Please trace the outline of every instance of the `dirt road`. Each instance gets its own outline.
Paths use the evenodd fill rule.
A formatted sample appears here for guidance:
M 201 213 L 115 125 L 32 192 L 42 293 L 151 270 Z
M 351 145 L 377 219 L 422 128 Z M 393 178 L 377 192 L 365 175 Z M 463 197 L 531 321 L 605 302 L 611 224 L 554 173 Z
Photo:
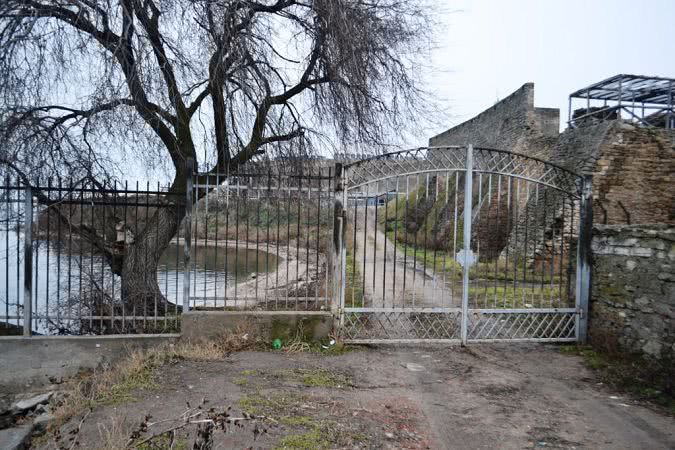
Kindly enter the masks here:
M 357 227 L 355 239 L 355 258 L 347 261 L 348 266 L 355 263 L 361 278 L 365 273 L 364 294 L 366 300 L 364 306 L 380 308 L 425 307 L 461 307 L 461 291 L 450 292 L 441 276 L 436 276 L 430 268 L 425 269 L 424 264 L 415 260 L 411 253 L 406 257 L 402 251 L 395 246 L 379 228 L 375 220 L 375 207 L 367 207 L 367 219 L 363 210 L 357 218 Z M 363 283 L 363 278 L 357 282 Z
M 186 404 L 196 405 L 205 397 L 208 407 L 219 408 L 232 404 L 232 415 L 241 416 L 243 411 L 268 416 L 259 429 L 265 431 L 255 439 L 250 424 L 214 434 L 214 449 L 272 448 L 465 449 L 581 448 L 596 449 L 675 449 L 675 419 L 635 403 L 598 383 L 593 374 L 583 367 L 579 357 L 561 353 L 557 347 L 550 345 L 511 345 L 432 348 L 386 347 L 357 350 L 338 356 L 273 352 L 250 352 L 234 353 L 221 362 L 178 362 L 161 369 L 157 379 L 159 388 L 135 393 L 136 402 L 96 407 L 82 426 L 78 448 L 99 448 L 111 430 L 123 437 L 149 412 L 152 421 L 168 427 L 186 408 Z M 192 435 L 179 434 L 179 440 L 191 449 Z M 61 432 L 62 436 L 80 423 L 77 417 Z

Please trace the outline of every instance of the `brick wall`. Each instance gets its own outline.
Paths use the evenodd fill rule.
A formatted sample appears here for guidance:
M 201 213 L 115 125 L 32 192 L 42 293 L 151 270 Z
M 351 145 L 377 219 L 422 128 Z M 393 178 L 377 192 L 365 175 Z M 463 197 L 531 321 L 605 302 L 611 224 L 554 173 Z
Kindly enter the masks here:
M 608 135 L 600 150 L 593 174 L 593 197 L 595 222 L 599 224 L 634 224 L 661 223 L 675 225 L 675 150 L 672 131 L 640 128 L 631 125 L 617 122 L 612 134 Z
M 642 353 L 658 358 L 675 358 L 675 228 L 665 225 L 609 226 L 595 226 L 593 236 L 593 278 L 589 333 L 591 341 L 603 345 L 617 346 L 628 353 Z

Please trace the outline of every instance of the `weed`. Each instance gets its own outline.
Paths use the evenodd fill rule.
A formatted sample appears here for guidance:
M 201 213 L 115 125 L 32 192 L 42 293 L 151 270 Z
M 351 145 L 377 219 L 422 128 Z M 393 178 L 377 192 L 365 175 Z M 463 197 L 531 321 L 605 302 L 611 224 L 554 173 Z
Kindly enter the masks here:
M 255 415 L 278 416 L 286 410 L 300 404 L 304 397 L 293 394 L 280 394 L 264 395 L 258 392 L 252 394 L 248 394 L 241 397 L 238 403 L 240 408 L 247 413 Z
M 238 386 L 245 386 L 248 384 L 248 380 L 246 378 L 242 377 L 237 377 L 232 380 L 233 384 L 237 385 Z
M 633 355 L 617 350 L 611 352 L 599 350 L 587 345 L 579 345 L 573 344 L 561 346 L 560 351 L 566 354 L 572 354 L 582 357 L 585 365 L 596 372 L 602 382 L 613 388 L 626 393 L 638 399 L 650 402 L 664 408 L 671 414 L 675 414 L 675 393 L 673 389 L 673 362 L 669 360 L 657 360 L 639 355 Z
M 351 379 L 345 375 L 328 371 L 324 369 L 279 369 L 269 372 L 269 375 L 290 382 L 301 383 L 309 387 L 343 388 L 352 385 Z
M 300 426 L 311 427 L 317 424 L 316 420 L 308 416 L 286 416 L 279 419 L 279 422 L 284 425 L 291 426 Z
M 195 343 L 185 342 L 160 346 L 145 351 L 137 350 L 131 351 L 126 358 L 107 370 L 100 370 L 71 380 L 63 403 L 57 407 L 54 413 L 55 419 L 50 426 L 52 430 L 58 427 L 72 417 L 87 409 L 106 404 L 121 404 L 135 401 L 134 393 L 140 390 L 151 390 L 158 387 L 155 381 L 155 371 L 161 366 L 183 360 L 207 361 L 222 360 L 227 353 L 250 347 L 255 343 L 248 340 L 246 330 L 237 330 L 237 332 L 223 337 L 219 340 Z
M 321 429 L 317 427 L 308 432 L 300 434 L 293 434 L 283 437 L 279 442 L 275 450 L 317 450 L 330 448 L 331 443 L 324 434 Z

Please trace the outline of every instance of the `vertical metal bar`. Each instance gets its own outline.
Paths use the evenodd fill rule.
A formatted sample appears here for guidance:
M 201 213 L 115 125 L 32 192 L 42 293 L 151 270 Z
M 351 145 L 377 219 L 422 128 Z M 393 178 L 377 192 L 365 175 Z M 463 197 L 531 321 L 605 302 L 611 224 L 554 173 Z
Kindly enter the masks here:
M 396 176 L 395 189 L 395 201 L 394 210 L 395 208 L 394 217 L 393 250 L 394 253 L 393 258 L 392 290 L 393 294 L 392 299 L 392 305 L 395 309 L 396 305 L 396 268 L 398 264 L 397 259 L 397 247 L 398 243 L 397 238 L 398 221 L 398 217 L 399 185 L 399 176 Z M 385 235 L 386 233 L 386 225 L 385 227 Z M 404 307 L 404 303 L 400 306 Z
M 225 170 L 225 177 L 226 181 L 225 186 L 225 242 L 226 246 L 225 250 L 224 263 L 225 271 L 224 276 L 225 280 L 223 292 L 224 292 L 224 308 L 227 308 L 228 292 L 228 284 L 230 275 L 228 262 L 229 246 L 229 242 L 230 238 L 228 234 L 229 232 L 229 224 L 230 206 L 229 202 L 230 198 L 230 191 L 232 179 L 229 170 L 229 164 L 227 164 Z
M 6 297 L 5 308 L 5 318 L 9 327 L 10 321 L 9 317 L 10 313 L 9 307 L 10 303 L 9 282 L 9 243 L 10 221 L 11 214 L 10 207 L 11 192 L 10 187 L 10 179 L 8 175 L 6 175 L 5 180 L 5 247 L 5 288 L 4 293 Z M 47 270 L 47 287 L 49 278 L 48 279 L 49 270 Z M 46 297 L 47 307 L 47 314 L 48 312 L 48 297 Z M 49 229 L 47 226 L 47 240 L 49 235 Z M 48 214 L 47 219 L 49 222 L 49 210 L 47 209 Z M 47 246 L 47 253 L 48 251 L 48 244 Z
M 408 239 L 408 228 L 406 223 L 408 216 L 408 207 L 410 199 L 409 196 L 409 175 L 406 175 L 406 185 L 404 215 L 403 221 L 404 235 L 404 252 L 403 275 L 402 306 L 405 307 L 406 278 L 407 268 Z
M 427 263 L 427 257 L 428 235 L 428 222 L 430 214 L 427 215 L 425 214 L 426 217 L 422 220 L 423 232 L 423 267 L 422 280 L 423 290 L 426 285 Z M 425 210 L 429 196 L 430 177 L 428 172 L 425 177 Z
M 306 285 L 305 294 L 305 308 L 308 308 L 308 303 L 310 282 L 309 273 L 310 251 L 310 238 L 311 230 L 310 226 L 311 210 L 312 172 L 311 167 L 308 173 L 307 192 L 306 221 L 305 225 L 306 231 L 306 237 L 305 260 L 306 264 L 305 269 L 305 281 Z
M 295 303 L 294 308 L 298 311 L 298 299 L 300 291 L 300 270 L 299 266 L 300 260 L 300 245 L 301 237 L 300 233 L 301 219 L 301 206 L 302 200 L 301 196 L 302 182 L 302 172 L 297 176 L 298 184 L 296 194 L 297 209 L 296 224 L 296 231 L 295 235 L 296 243 L 296 267 L 295 274 L 296 278 L 295 285 Z
M 366 187 L 366 192 L 364 208 L 363 237 L 363 260 L 362 281 L 362 285 L 363 299 L 362 306 L 365 306 L 366 290 L 366 275 L 367 241 L 367 235 L 368 213 L 368 205 L 370 190 L 370 183 Z
M 286 193 L 286 222 L 287 220 L 286 226 L 287 230 L 286 239 L 286 280 L 285 287 L 286 285 L 285 294 L 285 309 L 288 309 L 289 297 L 289 289 L 291 282 L 289 271 L 290 247 L 290 243 L 291 237 L 290 233 L 291 213 L 292 202 L 291 201 L 291 178 L 286 176 L 286 182 L 287 186 Z
M 591 276 L 591 243 L 593 212 L 592 207 L 592 178 L 589 174 L 583 177 L 581 188 L 579 232 L 577 250 L 576 296 L 576 307 L 577 311 L 576 320 L 576 337 L 578 342 L 585 343 L 587 340 L 588 317 Z
M 417 288 L 416 283 L 417 261 L 417 240 L 419 232 L 419 228 L 416 228 L 414 232 L 413 241 L 413 259 L 412 300 L 412 306 L 415 307 L 416 299 L 416 290 Z M 414 203 L 415 218 L 419 217 L 420 189 L 420 182 L 419 173 L 416 176 L 415 205 Z
M 260 180 L 262 176 L 262 173 L 257 173 L 255 178 L 256 180 L 256 204 L 256 219 L 255 223 L 256 227 L 256 246 L 255 269 L 256 274 L 255 279 L 255 289 L 256 305 L 259 301 L 259 269 L 260 237 L 261 206 L 262 200 L 260 194 Z
M 270 245 L 270 223 L 271 219 L 270 215 L 271 207 L 271 196 L 272 182 L 271 171 L 268 167 L 267 182 L 267 188 L 265 191 L 266 206 L 265 204 L 266 213 L 265 218 L 266 216 L 266 238 L 265 275 L 265 291 L 264 298 L 265 308 L 269 309 L 268 301 L 269 279 L 269 273 L 270 269 L 269 267 Z
M 240 194 L 240 178 L 238 175 L 235 177 L 236 181 L 236 186 L 235 209 L 235 267 L 234 274 L 235 272 L 233 283 L 234 281 L 234 305 L 237 305 L 239 300 L 238 297 L 238 279 L 239 265 L 238 261 L 239 257 L 239 216 Z
M 106 244 L 107 214 L 107 197 L 105 193 L 106 189 L 105 180 L 103 184 L 102 202 L 101 202 L 103 218 L 102 223 L 102 236 L 104 245 Z M 101 293 L 102 303 L 105 299 L 105 259 L 101 253 L 100 257 L 101 265 Z M 111 329 L 113 328 L 114 316 L 113 310 L 114 304 L 111 300 L 110 311 L 110 325 Z M 70 269 L 69 271 L 69 280 L 70 278 Z
M 332 262 L 333 278 L 331 309 L 337 311 L 342 321 L 342 312 L 345 306 L 345 295 L 346 281 L 341 275 L 343 272 L 342 267 L 343 264 L 342 254 L 344 242 L 342 239 L 342 228 L 345 226 L 343 218 L 344 217 L 343 210 L 345 206 L 342 202 L 343 198 L 342 194 L 345 187 L 343 180 L 343 168 L 340 163 L 336 163 L 335 166 L 334 205 L 332 250 L 333 254 Z M 352 307 L 354 300 L 352 296 Z
M 472 202 L 473 174 L 473 146 L 469 145 L 466 150 L 465 182 L 464 203 L 463 239 L 464 251 L 463 278 L 462 305 L 461 328 L 461 340 L 463 345 L 466 345 L 467 341 L 468 313 L 469 287 L 469 253 L 471 249 Z
M 184 243 L 183 288 L 182 313 L 188 312 L 190 308 L 189 304 L 190 288 L 190 270 L 191 248 L 192 222 L 193 188 L 194 161 L 191 157 L 186 160 L 186 174 L 187 172 L 185 216 L 184 222 L 185 226 L 184 235 Z
M 520 190 L 520 179 L 514 178 L 515 185 L 514 204 L 513 208 L 514 212 L 514 220 L 513 231 L 514 235 L 513 264 L 513 303 L 510 307 L 516 308 L 518 307 L 517 288 L 518 283 L 517 278 L 519 257 L 518 250 L 518 246 L 519 212 Z
M 57 309 L 56 313 L 57 321 L 57 326 L 61 328 L 61 315 L 62 311 L 61 304 L 61 264 L 62 242 L 62 234 L 61 229 L 62 221 L 60 216 L 57 221 L 57 244 L 56 248 L 57 254 L 57 277 L 56 281 L 57 287 L 56 297 Z M 63 198 L 63 185 L 62 180 L 59 176 L 58 181 L 58 200 L 57 213 L 59 217 L 61 214 L 61 210 Z M 91 224 L 94 228 L 94 220 L 93 203 L 90 211 L 92 211 L 91 218 Z M 91 247 L 92 249 L 92 280 L 93 278 L 93 243 Z
M 206 176 L 206 182 L 204 188 L 204 211 L 203 215 L 204 219 L 204 255 L 205 265 L 208 260 L 208 234 L 209 212 L 209 206 L 210 188 L 209 184 L 210 176 Z M 207 293 L 208 272 L 205 270 L 203 274 L 204 280 L 203 286 L 204 306 L 206 301 Z M 217 273 L 217 268 L 216 266 L 214 272 Z
M 446 293 L 449 296 L 448 307 L 452 307 L 452 287 L 448 288 L 448 284 L 447 280 L 449 271 L 447 266 L 449 253 L 449 241 L 447 245 L 444 241 L 442 249 L 444 254 L 443 259 L 443 288 Z M 449 200 L 450 190 L 449 192 L 450 184 L 450 171 L 447 171 L 445 178 L 445 199 L 443 209 L 447 210 Z M 451 264 L 450 271 L 454 270 Z M 441 306 L 444 306 L 445 302 L 441 302 L 444 304 Z M 445 211 L 444 214 L 448 214 Z M 452 284 L 452 277 L 451 282 Z
M 435 184 L 435 193 L 433 198 L 434 220 L 432 230 L 432 245 L 433 249 L 432 264 L 432 270 L 434 285 L 437 290 L 438 286 L 436 270 L 437 247 L 438 235 L 438 228 L 439 228 L 436 224 L 438 223 L 439 209 L 440 209 L 436 203 L 438 202 L 438 196 L 440 191 L 439 186 L 439 174 L 438 172 L 434 174 Z M 441 299 L 441 305 L 442 303 L 442 295 L 443 291 L 441 290 L 439 298 Z
M 320 259 L 319 257 L 320 253 L 320 249 L 319 245 L 320 241 L 321 217 L 321 203 L 322 187 L 323 177 L 322 175 L 323 171 L 319 168 L 317 203 L 316 220 L 317 218 L 316 239 L 316 252 L 315 256 L 316 260 L 315 277 L 315 282 L 314 297 L 317 304 L 319 303 L 320 281 L 320 275 L 319 271 L 320 267 Z
M 453 250 L 452 257 L 454 262 L 457 262 L 456 258 L 457 252 L 457 237 L 458 209 L 458 200 L 459 178 L 459 173 L 455 170 L 454 176 L 455 180 L 454 197 L 454 203 L 453 226 Z M 455 267 L 453 267 L 453 272 L 451 288 L 451 293 L 454 303 L 455 283 Z
M 150 183 L 148 180 L 146 183 L 146 193 L 145 197 L 146 201 L 145 206 L 145 227 L 144 231 L 149 231 L 150 227 L 149 220 L 150 198 Z M 147 298 L 144 294 L 143 301 L 143 321 L 144 331 L 147 326 L 148 311 Z M 147 267 L 149 264 L 149 257 L 153 256 L 149 254 L 149 249 L 146 247 L 144 254 L 144 260 Z M 155 324 L 156 326 L 156 296 L 153 299 L 153 309 Z M 147 271 L 144 271 L 144 282 L 147 283 Z M 103 317 L 101 313 L 101 327 L 103 324 Z M 152 275 L 156 278 L 156 273 Z
M 128 251 L 128 245 L 126 236 L 128 232 L 127 217 L 127 211 L 129 200 L 128 186 L 128 182 L 129 181 L 125 180 L 124 189 L 124 201 L 123 224 L 124 239 L 123 242 L 124 247 L 124 252 Z M 122 312 L 122 330 L 124 331 L 126 328 L 126 300 L 123 295 L 122 288 L 120 287 L 121 304 Z M 80 274 L 80 298 L 81 296 L 82 287 L 81 280 L 81 272 Z M 178 296 L 178 290 L 176 285 L 176 291 Z M 80 273 L 81 271 L 81 264 L 80 265 Z M 79 261 L 81 262 L 81 256 Z M 80 315 L 81 318 L 81 312 Z
M 276 226 L 276 253 L 277 263 L 279 266 L 280 234 L 280 229 L 281 225 L 280 221 L 281 209 L 281 203 L 282 183 L 281 172 L 279 169 L 277 178 L 278 180 L 278 186 L 276 192 L 277 198 L 276 205 L 277 203 Z M 278 309 L 279 289 L 279 272 L 280 270 L 278 266 L 276 271 L 275 292 L 275 309 Z
M 21 236 L 20 231 L 22 227 L 21 218 L 21 210 L 20 201 L 21 203 L 20 190 L 17 185 L 16 198 L 16 234 L 17 238 L 16 243 L 16 299 L 15 297 L 17 316 L 17 327 L 20 323 L 19 314 L 19 310 L 21 306 L 21 284 L 20 280 L 21 274 L 21 262 L 20 260 L 22 251 L 21 244 Z
M 23 336 L 32 336 L 32 296 L 33 292 L 32 279 L 32 258 L 33 254 L 32 235 L 33 209 L 33 198 L 31 186 L 26 185 L 24 192 L 24 261 L 24 284 L 23 307 Z
M 67 325 L 67 328 L 70 328 L 70 318 L 72 315 L 72 301 L 71 297 L 72 277 L 72 257 L 73 259 L 72 250 L 72 229 L 73 228 L 69 229 L 68 242 L 68 278 L 67 311 L 67 317 L 66 321 Z M 72 208 L 72 203 L 73 182 L 71 177 L 69 183 L 68 197 L 69 197 L 68 209 L 68 213 L 69 221 L 72 221 L 72 215 L 73 217 Z M 114 286 L 113 288 L 113 296 L 114 294 Z M 37 260 L 37 253 L 36 258 Z M 37 279 L 37 272 L 36 277 Z
M 378 217 L 379 190 L 379 182 L 376 182 L 374 186 L 375 193 L 374 197 L 375 201 L 375 206 L 373 224 L 374 231 L 373 236 L 373 274 L 372 278 L 373 294 L 375 294 L 376 282 L 377 258 L 377 239 Z
M 386 280 L 387 248 L 387 230 L 388 208 L 388 184 L 389 180 L 386 180 L 383 182 L 384 186 L 384 193 L 385 211 L 383 231 L 383 247 L 384 245 L 383 254 L 383 307 L 386 302 Z M 377 224 L 376 226 L 376 236 L 377 234 Z M 392 301 L 392 306 L 394 304 Z

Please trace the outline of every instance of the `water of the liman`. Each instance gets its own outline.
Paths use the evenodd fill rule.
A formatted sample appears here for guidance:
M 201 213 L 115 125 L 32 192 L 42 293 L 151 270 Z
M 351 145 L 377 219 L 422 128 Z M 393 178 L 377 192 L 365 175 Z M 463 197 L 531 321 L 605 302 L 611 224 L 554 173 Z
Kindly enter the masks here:
M 77 297 L 88 284 L 102 285 L 117 298 L 121 284 L 119 277 L 113 275 L 103 258 L 86 250 L 77 252 L 51 242 L 34 241 L 33 264 L 33 311 L 39 315 L 54 314 L 73 297 Z M 190 297 L 217 298 L 224 296 L 227 286 L 247 280 L 257 273 L 263 273 L 275 270 L 281 259 L 272 252 L 268 254 L 262 244 L 258 250 L 254 244 L 247 247 L 240 243 L 239 247 L 213 246 L 191 246 Z M 0 232 L 0 321 L 21 325 L 23 298 L 24 243 L 23 233 Z M 170 303 L 183 305 L 184 255 L 184 244 L 171 243 L 159 260 L 157 278 L 160 289 Z

